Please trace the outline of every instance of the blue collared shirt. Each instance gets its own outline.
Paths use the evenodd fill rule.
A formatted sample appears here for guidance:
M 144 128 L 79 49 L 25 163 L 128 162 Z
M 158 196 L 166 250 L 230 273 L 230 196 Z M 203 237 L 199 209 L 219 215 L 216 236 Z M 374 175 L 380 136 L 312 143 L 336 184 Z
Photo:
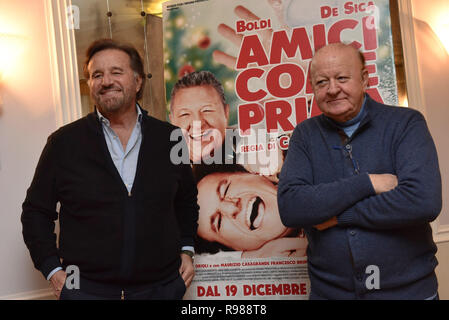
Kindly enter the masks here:
M 135 127 L 134 127 L 125 149 L 124 148 L 118 136 L 110 126 L 110 121 L 102 115 L 97 108 L 97 113 L 102 125 L 103 131 L 107 146 L 114 164 L 122 179 L 129 193 L 131 192 L 136 172 L 138 157 L 140 149 L 142 138 L 141 124 L 142 118 L 142 113 L 139 107 L 136 105 L 137 113 L 137 117 Z

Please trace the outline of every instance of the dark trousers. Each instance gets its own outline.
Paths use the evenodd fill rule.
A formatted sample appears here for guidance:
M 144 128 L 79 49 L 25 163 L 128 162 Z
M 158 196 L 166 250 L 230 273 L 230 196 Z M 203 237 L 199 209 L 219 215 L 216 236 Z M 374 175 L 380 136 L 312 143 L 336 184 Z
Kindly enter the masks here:
M 166 280 L 151 284 L 121 287 L 116 285 L 104 284 L 81 278 L 80 281 L 80 289 L 68 289 L 65 285 L 63 288 L 60 296 L 60 300 L 137 300 L 181 300 L 186 290 L 185 283 L 181 276 L 178 273 L 176 276 Z

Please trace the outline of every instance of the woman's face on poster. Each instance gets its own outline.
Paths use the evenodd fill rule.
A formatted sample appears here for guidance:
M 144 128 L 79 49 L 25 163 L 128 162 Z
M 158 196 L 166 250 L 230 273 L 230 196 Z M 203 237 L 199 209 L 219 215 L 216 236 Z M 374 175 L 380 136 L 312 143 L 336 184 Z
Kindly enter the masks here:
M 198 202 L 200 209 L 198 224 L 198 235 L 209 241 L 215 241 L 235 250 L 254 250 L 259 248 L 268 241 L 284 236 L 290 231 L 283 225 L 280 219 L 277 203 L 277 189 L 269 180 L 261 176 L 249 173 L 214 173 L 203 178 L 198 184 Z

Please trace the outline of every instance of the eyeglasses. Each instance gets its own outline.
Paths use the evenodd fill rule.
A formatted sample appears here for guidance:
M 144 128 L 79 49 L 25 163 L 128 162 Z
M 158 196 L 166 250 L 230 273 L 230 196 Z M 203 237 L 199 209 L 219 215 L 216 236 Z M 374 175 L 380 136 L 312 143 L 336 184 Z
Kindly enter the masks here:
M 349 144 L 344 145 L 346 146 L 333 146 L 333 149 L 338 150 L 342 150 L 345 154 L 349 158 L 352 163 L 354 170 L 355 174 L 360 174 L 360 169 L 358 163 L 354 158 L 352 152 L 352 146 Z

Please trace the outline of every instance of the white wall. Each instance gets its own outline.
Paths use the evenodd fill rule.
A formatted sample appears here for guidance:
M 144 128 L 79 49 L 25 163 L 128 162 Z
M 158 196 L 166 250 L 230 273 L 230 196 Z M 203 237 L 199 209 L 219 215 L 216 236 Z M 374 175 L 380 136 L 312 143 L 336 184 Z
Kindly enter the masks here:
M 449 92 L 448 88 L 449 82 L 449 43 L 446 50 L 436 33 L 445 30 L 441 28 L 441 18 L 446 22 L 446 33 L 449 33 L 449 26 L 446 19 L 449 15 L 449 1 L 445 0 L 434 0 L 431 2 L 423 0 L 414 0 L 413 5 L 413 12 L 415 20 L 415 32 L 422 86 L 424 97 L 426 114 L 430 129 L 436 143 L 439 155 L 441 171 L 443 176 L 449 177 L 449 141 L 448 136 L 449 108 Z M 449 185 L 443 180 L 444 207 L 440 217 L 441 224 L 449 224 Z
M 17 0 L 13 1 L 0 1 L 0 32 L 6 32 L 16 34 L 24 37 L 21 41 L 22 51 L 17 54 L 17 61 L 11 61 L 14 70 L 4 76 L 0 90 L 3 103 L 0 107 L 0 264 L 0 297 L 46 288 L 48 284 L 40 273 L 34 270 L 28 251 L 24 245 L 20 220 L 21 206 L 27 189 L 31 181 L 38 158 L 49 134 L 55 130 L 56 124 L 54 108 L 52 99 L 50 67 L 45 18 L 44 11 L 44 0 Z

